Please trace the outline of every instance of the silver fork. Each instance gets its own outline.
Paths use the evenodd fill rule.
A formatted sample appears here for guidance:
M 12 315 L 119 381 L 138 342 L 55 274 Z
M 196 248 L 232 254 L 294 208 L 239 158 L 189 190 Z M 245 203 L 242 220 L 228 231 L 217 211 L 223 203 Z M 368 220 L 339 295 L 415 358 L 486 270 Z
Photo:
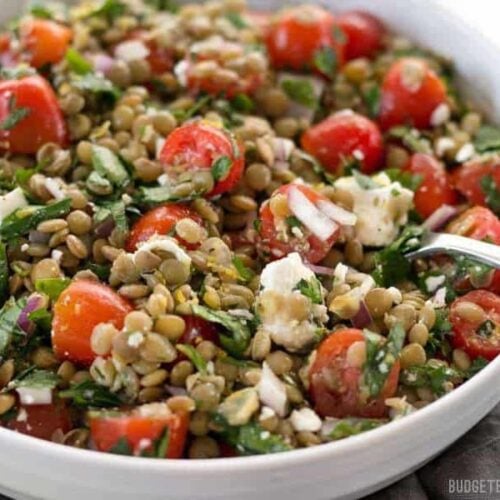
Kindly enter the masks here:
M 406 256 L 411 259 L 430 256 L 436 254 L 460 254 L 496 268 L 500 268 L 500 246 L 457 235 L 442 233 L 433 233 L 431 232 L 423 237 L 421 247 L 417 250 L 407 253 Z

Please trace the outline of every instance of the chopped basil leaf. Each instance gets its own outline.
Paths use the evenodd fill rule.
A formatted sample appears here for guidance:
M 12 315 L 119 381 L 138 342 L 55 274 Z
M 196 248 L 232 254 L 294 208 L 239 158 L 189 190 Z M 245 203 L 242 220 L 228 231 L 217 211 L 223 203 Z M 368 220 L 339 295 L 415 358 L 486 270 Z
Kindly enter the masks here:
M 333 440 L 337 440 L 365 432 L 378 427 L 388 422 L 387 420 L 381 419 L 354 418 L 346 418 L 335 421 L 333 428 L 328 434 L 328 437 Z
M 248 268 L 238 256 L 235 256 L 232 261 L 235 268 L 238 273 L 240 280 L 241 281 L 245 282 L 249 282 L 255 275 L 255 274 L 252 269 Z
M 400 380 L 403 385 L 416 388 L 428 387 L 437 395 L 442 395 L 445 391 L 443 384 L 448 381 L 461 378 L 460 372 L 450 367 L 443 365 L 427 365 L 416 365 L 408 368 L 402 371 L 400 376 Z
M 329 46 L 325 46 L 317 50 L 314 55 L 313 62 L 315 68 L 325 75 L 331 78 L 334 76 L 337 68 L 337 56 L 335 51 Z
M 378 117 L 380 110 L 381 90 L 379 85 L 374 84 L 370 86 L 363 92 L 362 97 L 370 117 L 374 118 Z
M 153 442 L 150 449 L 145 450 L 140 455 L 144 457 L 155 458 L 163 459 L 166 458 L 170 439 L 170 435 L 169 428 L 166 426 L 158 437 Z
M 104 0 L 99 7 L 90 13 L 90 16 L 99 16 L 106 17 L 109 19 L 114 19 L 124 14 L 126 10 L 125 4 L 120 0 Z
M 12 214 L 5 218 L 0 225 L 0 236 L 5 240 L 11 240 L 28 233 L 31 229 L 35 229 L 39 223 L 43 221 L 61 217 L 65 215 L 69 212 L 71 204 L 71 199 L 64 199 L 45 206 L 34 206 L 24 207 L 17 210 Z
M 373 273 L 373 277 L 378 284 L 385 287 L 394 285 L 409 277 L 411 273 L 411 265 L 405 254 L 410 251 L 419 248 L 421 238 L 424 232 L 423 228 L 419 226 L 407 226 L 403 231 L 398 239 L 375 255 L 375 270 Z
M 490 338 L 496 328 L 496 326 L 494 322 L 488 319 L 488 320 L 484 321 L 477 329 L 477 335 L 484 338 Z
M 468 368 L 464 374 L 465 378 L 471 378 L 488 365 L 488 361 L 485 358 L 479 357 L 472 362 L 470 367 Z
M 415 192 L 421 184 L 423 180 L 423 176 L 420 174 L 413 174 L 410 172 L 402 170 L 398 168 L 391 168 L 383 171 L 389 176 L 391 181 L 395 182 L 399 182 L 402 186 Z
M 31 6 L 30 11 L 31 15 L 38 18 L 43 19 L 52 19 L 53 17 L 53 13 L 46 7 L 40 4 L 36 4 Z
M 177 344 L 176 348 L 182 353 L 190 360 L 199 373 L 203 374 L 207 373 L 207 363 L 200 353 L 197 351 L 195 347 L 189 344 Z
M 214 423 L 221 428 L 220 432 L 222 439 L 230 445 L 234 447 L 243 455 L 262 454 L 274 453 L 291 450 L 290 446 L 284 442 L 281 436 L 272 434 L 257 423 L 253 422 L 240 426 L 230 426 L 222 415 L 216 413 L 213 417 Z
M 232 163 L 231 159 L 227 156 L 221 156 L 214 161 L 211 168 L 211 172 L 213 177 L 215 181 L 218 181 L 226 178 L 229 172 Z
M 0 242 L 0 304 L 3 304 L 9 294 L 9 267 L 5 243 Z
M 17 302 L 12 296 L 3 306 L 0 310 L 0 357 L 4 354 L 11 341 L 13 336 L 26 336 L 20 328 L 17 323 L 20 315 L 26 303 L 26 299 L 22 299 Z
M 475 136 L 474 143 L 475 150 L 480 153 L 495 151 L 500 149 L 500 128 L 489 125 L 482 125 L 478 131 Z
M 310 81 L 303 79 L 286 79 L 281 82 L 281 86 L 283 90 L 288 96 L 292 100 L 297 103 L 309 108 L 314 109 L 317 107 L 317 100 L 312 83 Z
M 16 99 L 15 95 L 11 95 L 9 99 L 8 107 L 9 113 L 5 119 L 0 123 L 0 130 L 11 130 L 19 123 L 23 120 L 31 113 L 31 109 L 26 107 L 17 107 L 16 103 Z
M 93 263 L 89 263 L 88 265 L 88 269 L 94 273 L 101 281 L 105 281 L 109 278 L 110 272 L 110 266 L 108 265 Z
M 47 388 L 52 389 L 56 387 L 60 379 L 60 377 L 55 373 L 47 370 L 37 369 L 34 365 L 20 374 L 8 384 L 8 388 L 12 389 L 20 387 Z
M 118 157 L 108 148 L 96 145 L 92 145 L 92 164 L 95 171 L 99 174 L 107 179 L 113 184 L 118 187 L 122 187 L 129 182 L 129 176 L 127 171 Z
M 208 104 L 211 102 L 213 96 L 207 95 L 198 98 L 193 106 L 187 109 L 172 109 L 171 112 L 180 123 L 184 122 L 188 120 L 194 116 L 200 111 Z
M 45 278 L 36 280 L 35 284 L 35 288 L 37 291 L 46 295 L 53 301 L 57 300 L 60 294 L 68 287 L 71 282 L 71 278 Z
M 47 332 L 50 334 L 52 323 L 52 314 L 45 309 L 37 309 L 29 314 L 28 317 L 30 321 L 34 322 L 36 326 L 42 330 L 42 332 Z
M 108 454 L 109 453 L 120 455 L 130 456 L 134 453 L 127 439 L 123 436 L 117 440 L 117 442 L 108 450 Z
M 126 207 L 124 202 L 120 200 L 117 201 L 105 202 L 98 206 L 94 216 L 94 223 L 99 224 L 110 218 L 113 219 L 116 230 L 123 234 L 125 234 L 128 230 L 128 222 L 126 214 Z
M 389 375 L 394 364 L 398 360 L 406 335 L 404 328 L 398 322 L 390 331 L 386 341 L 383 341 L 380 336 L 369 331 L 365 331 L 366 345 L 366 361 L 363 368 L 363 386 L 367 388 L 368 394 L 372 397 L 377 397 L 380 393 Z
M 245 94 L 241 93 L 236 95 L 231 99 L 230 104 L 232 108 L 236 111 L 244 113 L 248 113 L 254 110 L 255 104 L 253 100 Z
M 236 12 L 232 11 L 225 14 L 226 19 L 228 19 L 235 28 L 239 29 L 243 29 L 248 27 L 247 23 L 238 12 Z
M 91 407 L 101 408 L 108 407 L 115 407 L 119 406 L 123 403 L 120 398 L 106 387 L 102 386 L 91 380 L 87 380 L 73 385 L 67 390 L 59 392 L 59 397 L 65 399 L 72 399 L 73 404 L 77 406 L 86 408 Z
M 321 286 L 319 280 L 315 278 L 308 279 L 310 280 L 301 279 L 297 285 L 296 285 L 295 289 L 300 291 L 301 294 L 310 299 L 313 304 L 320 304 L 323 302 L 323 298 Z
M 93 65 L 86 59 L 76 50 L 70 47 L 66 53 L 65 58 L 70 70 L 80 75 L 85 75 L 93 70 Z
M 90 73 L 83 75 L 76 75 L 73 79 L 72 84 L 80 90 L 92 93 L 98 99 L 108 106 L 114 105 L 120 96 L 121 94 L 120 90 L 112 84 L 112 82 L 105 78 L 94 73 Z
M 425 347 L 428 357 L 434 357 L 438 352 L 446 356 L 451 352 L 451 348 L 447 338 L 450 334 L 452 327 L 451 323 L 449 320 L 449 314 L 448 309 L 437 309 L 435 322 L 429 334 L 429 337 Z
M 498 215 L 500 215 L 500 190 L 492 174 L 488 174 L 481 179 L 480 184 L 482 190 L 485 196 L 485 200 L 487 205 L 492 209 L 492 211 Z
M 298 227 L 296 228 L 301 228 L 302 226 L 302 224 L 298 218 L 294 216 L 289 216 L 285 218 L 285 223 L 291 228 Z
M 360 187 L 365 190 L 375 189 L 381 187 L 376 182 L 372 180 L 372 178 L 368 176 L 363 174 L 358 170 L 352 170 L 352 172 L 351 172 L 359 186 Z
M 258 232 L 260 232 L 262 225 L 262 220 L 260 219 L 254 219 L 253 224 L 253 228 Z
M 149 5 L 159 11 L 165 11 L 174 13 L 178 11 L 178 5 L 172 0 L 145 0 L 145 4 Z
M 387 134 L 391 138 L 399 139 L 404 145 L 414 152 L 421 153 L 432 154 L 432 149 L 430 143 L 426 138 L 422 137 L 421 133 L 416 129 L 405 126 L 397 126 L 390 128 Z
M 246 321 L 235 318 L 225 311 L 215 311 L 203 306 L 195 304 L 191 306 L 194 315 L 211 322 L 219 324 L 225 328 L 231 335 L 220 333 L 219 335 L 221 346 L 232 355 L 238 358 L 242 355 L 249 345 L 251 337 L 250 329 Z
M 38 172 L 43 168 L 43 164 L 39 164 L 33 168 L 20 168 L 16 169 L 15 174 L 15 179 L 18 185 L 25 186 L 27 185 L 30 179 L 34 174 Z

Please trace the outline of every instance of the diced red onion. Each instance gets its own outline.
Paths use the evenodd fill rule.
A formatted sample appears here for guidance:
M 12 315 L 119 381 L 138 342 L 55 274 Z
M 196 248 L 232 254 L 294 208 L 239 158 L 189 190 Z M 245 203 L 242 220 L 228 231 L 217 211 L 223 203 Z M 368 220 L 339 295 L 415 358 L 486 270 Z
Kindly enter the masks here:
M 97 54 L 90 56 L 93 63 L 95 71 L 103 73 L 105 76 L 108 75 L 115 61 L 113 58 L 106 54 Z
M 49 241 L 51 236 L 50 234 L 35 230 L 33 230 L 29 232 L 28 238 L 30 243 L 39 244 L 45 244 Z
M 456 207 L 444 204 L 439 208 L 430 216 L 423 222 L 423 227 L 432 231 L 437 230 L 441 228 L 453 217 L 459 212 Z
M 173 396 L 183 396 L 187 395 L 187 393 L 186 389 L 182 387 L 178 387 L 170 385 L 165 385 L 165 388 L 167 392 Z
M 108 217 L 107 219 L 98 225 L 95 229 L 95 234 L 100 238 L 104 238 L 109 237 L 113 230 L 115 226 L 115 223 L 112 217 Z
M 305 263 L 306 266 L 317 275 L 334 276 L 334 269 L 323 266 L 314 265 L 309 263 Z
M 290 139 L 282 138 L 272 138 L 272 145 L 276 160 L 285 162 L 288 161 L 295 147 L 294 143 Z
M 35 293 L 29 297 L 25 306 L 22 310 L 18 318 L 17 324 L 22 330 L 28 334 L 32 333 L 34 329 L 35 325 L 29 318 L 30 314 L 38 309 L 42 306 L 44 301 L 41 295 Z
M 360 306 L 358 311 L 355 316 L 351 319 L 352 325 L 356 328 L 362 329 L 368 326 L 372 323 L 372 318 L 368 310 L 364 301 L 360 301 Z
M 356 215 L 329 201 L 320 200 L 317 204 L 317 206 L 323 213 L 336 222 L 342 225 L 351 226 L 355 225 L 357 221 Z

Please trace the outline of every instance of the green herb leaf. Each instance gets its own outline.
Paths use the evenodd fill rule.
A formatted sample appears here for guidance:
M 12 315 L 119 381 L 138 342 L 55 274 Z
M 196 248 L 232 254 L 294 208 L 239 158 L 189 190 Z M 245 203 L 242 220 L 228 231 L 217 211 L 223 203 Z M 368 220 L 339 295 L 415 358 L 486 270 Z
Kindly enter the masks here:
M 390 129 L 387 133 L 388 137 L 398 139 L 408 148 L 414 152 L 430 154 L 433 152 L 429 141 L 421 136 L 420 132 L 416 129 L 404 126 L 397 126 Z
M 285 443 L 280 436 L 272 434 L 257 423 L 251 422 L 242 426 L 230 426 L 222 415 L 216 413 L 213 417 L 214 422 L 221 428 L 221 435 L 222 439 L 235 448 L 243 455 L 262 454 L 274 453 L 291 450 L 291 446 Z
M 97 99 L 107 106 L 113 106 L 119 98 L 121 94 L 120 90 L 112 84 L 112 82 L 105 78 L 94 73 L 88 73 L 84 75 L 76 75 L 73 77 L 72 84 L 80 90 L 94 94 Z
M 244 113 L 248 113 L 252 112 L 255 108 L 255 104 L 253 100 L 246 94 L 241 93 L 236 95 L 230 102 L 231 107 L 238 112 Z
M 118 440 L 108 451 L 108 453 L 112 453 L 113 454 L 129 456 L 133 455 L 133 451 L 128 441 L 125 437 L 121 436 Z
M 298 227 L 296 228 L 301 228 L 302 226 L 302 224 L 298 218 L 294 216 L 289 216 L 285 218 L 285 223 L 291 228 Z
M 34 365 L 20 374 L 8 384 L 9 389 L 12 389 L 20 387 L 47 388 L 52 389 L 56 387 L 60 379 L 60 377 L 55 373 L 47 370 L 37 369 Z
M 353 169 L 351 173 L 354 177 L 357 183 L 362 189 L 366 190 L 375 189 L 381 187 L 374 181 L 373 181 L 371 177 L 363 174 L 358 170 Z
M 337 24 L 335 24 L 332 29 L 332 34 L 335 41 L 339 44 L 343 45 L 347 43 L 347 38 L 345 33 L 343 29 Z
M 0 311 L 0 356 L 3 356 L 7 348 L 11 343 L 13 336 L 26 336 L 19 327 L 17 323 L 20 315 L 26 303 L 26 299 L 23 299 L 16 302 L 12 296 L 4 305 Z
M 424 232 L 423 228 L 419 226 L 407 226 L 403 231 L 398 239 L 394 241 L 391 245 L 380 251 L 375 256 L 375 269 L 373 276 L 376 282 L 380 285 L 386 287 L 395 285 L 408 278 L 411 272 L 411 264 L 404 254 L 410 251 L 419 248 L 421 239 Z
M 172 0 L 145 0 L 145 3 L 159 11 L 163 11 L 170 12 L 174 13 L 178 11 L 179 8 L 177 4 Z
M 314 55 L 313 62 L 315 68 L 328 77 L 333 78 L 335 74 L 337 67 L 337 56 L 335 51 L 329 46 L 325 46 L 317 50 Z
M 193 106 L 187 109 L 172 109 L 171 111 L 177 120 L 182 123 L 188 120 L 193 117 L 207 105 L 212 101 L 212 96 L 208 95 L 203 96 L 198 98 Z
M 252 269 L 248 268 L 242 261 L 238 256 L 235 256 L 232 261 L 238 273 L 240 280 L 246 283 L 247 283 L 252 280 L 255 275 L 255 274 Z
M 169 428 L 165 427 L 159 437 L 153 441 L 151 453 L 148 457 L 155 458 L 159 458 L 161 459 L 166 458 L 169 445 L 170 437 Z
M 5 243 L 0 242 L 0 304 L 4 303 L 9 294 L 9 267 Z
M 488 365 L 488 361 L 485 358 L 479 357 L 472 362 L 470 367 L 468 369 L 464 374 L 465 379 L 466 378 L 471 378 L 478 373 L 484 368 Z
M 36 326 L 42 330 L 42 332 L 46 332 L 50 333 L 52 324 L 52 320 L 53 318 L 51 313 L 45 309 L 37 309 L 29 314 L 28 317 L 30 321 L 34 322 Z
M 35 229 L 40 222 L 47 220 L 61 217 L 65 215 L 69 212 L 71 204 L 71 199 L 67 198 L 45 206 L 34 206 L 24 207 L 17 210 L 12 214 L 5 218 L 0 225 L 0 236 L 5 240 L 11 240 L 28 233 L 31 229 Z
M 306 107 L 313 109 L 317 108 L 318 101 L 315 94 L 313 85 L 309 80 L 303 79 L 284 79 L 281 83 L 281 87 L 291 100 Z
M 310 299 L 313 304 L 323 304 L 323 296 L 322 291 L 321 284 L 318 279 L 312 278 L 309 280 L 301 279 L 297 285 L 296 285 L 295 289 L 300 291 L 300 293 Z
M 392 168 L 382 171 L 387 174 L 391 181 L 395 182 L 399 182 L 402 186 L 413 191 L 416 191 L 423 181 L 423 176 L 420 174 L 416 174 L 396 168 Z
M 242 355 L 249 345 L 251 337 L 250 329 L 245 320 L 239 319 L 232 316 L 228 313 L 224 311 L 216 311 L 197 304 L 191 306 L 193 314 L 206 320 L 223 326 L 231 335 L 228 335 L 220 333 L 219 336 L 222 347 L 228 351 L 232 355 L 238 358 Z
M 492 174 L 488 174 L 481 179 L 480 184 L 482 190 L 485 196 L 486 203 L 492 210 L 495 214 L 500 215 L 500 190 Z
M 72 403 L 78 407 L 87 408 L 91 407 L 100 408 L 118 407 L 118 406 L 122 405 L 122 401 L 115 393 L 111 392 L 108 388 L 98 384 L 91 380 L 86 380 L 84 381 L 73 385 L 67 390 L 59 392 L 59 397 L 65 399 L 72 399 Z
M 81 75 L 85 75 L 93 70 L 93 65 L 86 59 L 75 49 L 70 47 L 66 53 L 65 58 L 70 70 L 77 74 Z
M 40 4 L 35 4 L 31 6 L 30 11 L 31 15 L 38 18 L 43 19 L 52 19 L 53 17 L 53 13 L 46 7 Z
M 362 97 L 368 112 L 369 116 L 372 118 L 377 118 L 380 112 L 381 90 L 379 85 L 374 84 L 370 86 L 362 93 Z
M 153 187 L 140 187 L 136 199 L 137 203 L 149 206 L 154 206 L 173 201 L 189 201 L 200 196 L 203 193 L 192 193 L 190 196 L 183 198 L 172 194 L 172 190 L 170 186 L 157 186 Z
M 335 421 L 333 429 L 329 432 L 328 437 L 333 440 L 337 440 L 365 432 L 381 426 L 388 422 L 384 419 L 353 418 L 346 418 Z
M 71 282 L 71 278 L 45 278 L 36 280 L 35 284 L 35 288 L 37 291 L 46 295 L 53 301 L 56 301 L 61 293 L 68 287 Z
M 398 359 L 406 336 L 404 328 L 400 324 L 396 324 L 390 331 L 386 341 L 383 341 L 380 336 L 369 331 L 365 331 L 366 345 L 366 361 L 363 368 L 363 386 L 367 388 L 368 392 L 371 397 L 377 397 L 380 393 L 394 364 Z
M 238 12 L 232 11 L 231 12 L 227 12 L 225 15 L 226 19 L 228 19 L 235 28 L 239 29 L 243 29 L 248 27 L 247 23 Z
M 129 176 L 127 171 L 118 157 L 108 148 L 96 145 L 92 145 L 92 163 L 94 170 L 102 176 L 108 179 L 110 182 L 116 186 L 121 187 L 127 184 L 129 180 Z
M 211 168 L 211 172 L 213 177 L 215 181 L 218 181 L 226 178 L 229 172 L 232 163 L 231 159 L 227 156 L 221 156 L 214 161 Z
M 94 223 L 99 224 L 110 218 L 114 219 L 115 229 L 124 235 L 128 230 L 128 222 L 126 214 L 126 207 L 124 202 L 120 200 L 117 201 L 105 202 L 98 206 L 94 216 Z
M 17 107 L 16 103 L 16 99 L 15 95 L 12 95 L 9 100 L 8 107 L 9 113 L 5 119 L 0 123 L 0 130 L 11 130 L 19 123 L 23 120 L 31 113 L 31 109 L 26 107 Z
M 111 269 L 110 265 L 98 264 L 90 262 L 87 268 L 91 271 L 102 281 L 107 281 L 109 277 Z
M 402 371 L 400 377 L 400 382 L 405 386 L 417 388 L 428 387 L 437 395 L 441 395 L 445 393 L 444 383 L 461 377 L 460 373 L 452 368 L 442 365 L 416 365 L 408 368 Z
M 100 6 L 96 9 L 90 13 L 90 16 L 99 16 L 106 17 L 112 20 L 124 14 L 126 10 L 125 4 L 120 0 L 104 0 Z
M 196 349 L 195 347 L 189 344 L 177 344 L 176 348 L 187 357 L 201 374 L 207 374 L 207 364 L 205 360 L 201 355 Z
M 474 141 L 474 146 L 476 151 L 480 153 L 495 151 L 500 149 L 500 128 L 490 125 L 482 125 L 476 134 Z

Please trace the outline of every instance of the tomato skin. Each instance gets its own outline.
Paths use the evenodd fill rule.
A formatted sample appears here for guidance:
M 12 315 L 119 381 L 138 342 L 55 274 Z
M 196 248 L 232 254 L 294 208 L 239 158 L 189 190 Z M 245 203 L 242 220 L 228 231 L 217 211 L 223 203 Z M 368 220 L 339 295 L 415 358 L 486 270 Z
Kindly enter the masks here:
M 232 162 L 225 178 L 216 181 L 213 190 L 204 196 L 211 198 L 231 190 L 241 178 L 244 170 L 244 156 L 243 145 L 235 143 L 227 131 L 202 121 L 193 121 L 175 129 L 167 138 L 160 154 L 160 160 L 163 164 L 168 175 L 184 170 L 210 170 L 215 160 L 226 155 Z
M 410 159 L 405 169 L 411 173 L 421 177 L 422 181 L 415 192 L 414 201 L 416 211 L 424 219 L 428 217 L 441 206 L 445 204 L 449 205 L 453 205 L 457 204 L 458 200 L 457 194 L 452 187 L 450 178 L 443 165 L 434 157 L 426 154 L 416 153 Z
M 292 252 L 298 252 L 304 259 L 313 264 L 318 262 L 326 256 L 338 237 L 338 231 L 332 234 L 327 240 L 323 241 L 311 233 L 305 240 L 302 238 L 292 238 L 288 241 L 283 241 L 278 236 L 277 222 L 271 210 L 269 201 L 265 201 L 260 207 L 259 216 L 260 222 L 258 247 L 261 253 L 272 260 L 279 259 Z M 311 202 L 316 203 L 321 200 L 328 201 L 326 197 L 323 196 L 308 186 L 299 184 L 289 184 L 279 187 L 270 197 L 278 195 L 287 195 L 292 186 L 298 188 Z
M 12 45 L 11 38 L 6 34 L 2 34 L 4 35 L 0 35 L 0 63 L 2 67 L 9 68 L 16 66 L 18 63 L 19 56 L 12 51 Z
M 467 237 L 478 240 L 488 240 L 496 245 L 500 245 L 500 219 L 490 210 L 484 207 L 472 207 L 462 213 L 447 226 L 447 232 Z
M 41 76 L 31 76 L 18 80 L 0 81 L 0 122 L 2 122 L 9 116 L 11 103 L 15 99 L 16 108 L 27 108 L 30 112 L 9 130 L 0 130 L 0 147 L 12 153 L 27 154 L 35 154 L 41 146 L 51 141 L 65 148 L 68 141 L 67 127 L 54 92 L 47 81 Z
M 98 451 L 109 451 L 121 438 L 125 438 L 136 455 L 141 452 L 141 441 L 146 440 L 154 441 L 160 437 L 166 427 L 168 427 L 169 439 L 166 458 L 182 458 L 189 424 L 189 414 L 185 412 L 179 412 L 168 415 L 151 416 L 131 415 L 125 414 L 121 416 L 99 416 L 91 417 L 89 422 L 91 437 Z
M 353 329 L 343 329 L 330 334 L 320 345 L 309 373 L 310 387 L 310 393 L 315 405 L 316 412 L 324 417 L 328 416 L 338 418 L 350 417 L 377 418 L 383 417 L 388 413 L 384 400 L 396 394 L 400 367 L 399 360 L 394 364 L 379 396 L 366 402 L 360 401 L 360 379 L 362 375 L 362 368 L 349 366 L 346 361 L 346 351 L 353 343 L 366 340 L 361 330 Z
M 468 293 L 454 301 L 450 307 L 450 320 L 452 324 L 453 331 L 452 342 L 454 347 L 462 349 L 473 359 L 478 357 L 482 357 L 488 360 L 492 360 L 500 354 L 500 335 L 494 332 L 494 338 L 481 335 L 475 332 L 480 325 L 464 320 L 457 312 L 457 305 L 463 302 L 471 302 L 480 306 L 486 312 L 488 319 L 496 325 L 496 329 L 498 332 L 500 321 L 500 297 L 492 292 L 481 290 L 477 290 Z
M 28 60 L 33 67 L 39 68 L 47 64 L 54 64 L 60 62 L 65 55 L 72 37 L 72 30 L 54 21 L 43 19 L 31 19 L 21 23 L 20 30 L 21 43 L 24 49 L 28 54 Z
M 10 420 L 6 423 L 6 427 L 12 430 L 38 438 L 50 441 L 55 431 L 59 429 L 64 433 L 70 432 L 72 425 L 69 411 L 64 403 L 58 401 L 57 403 L 45 405 L 19 405 L 19 412 L 25 413 L 25 418 L 18 419 L 14 418 Z
M 333 15 L 321 7 L 313 5 L 308 5 L 290 8 L 273 17 L 264 38 L 273 67 L 300 70 L 307 68 L 313 68 L 315 55 L 318 51 L 326 47 L 331 48 L 336 54 L 337 62 L 339 66 L 344 62 L 343 44 L 338 42 L 334 36 L 335 19 Z
M 52 345 L 56 356 L 60 359 L 65 359 L 86 365 L 90 365 L 97 355 L 92 350 L 90 344 L 90 338 L 93 330 L 96 325 L 103 322 L 111 322 L 116 328 L 121 329 L 126 315 L 133 310 L 131 305 L 108 286 L 88 280 L 78 280 L 72 282 L 62 293 L 54 305 L 54 313 L 52 325 Z
M 481 181 L 484 177 L 491 176 L 496 186 L 497 190 L 500 190 L 500 164 L 495 162 L 476 162 L 472 162 L 466 163 L 457 168 L 453 174 L 453 181 L 456 189 L 472 204 L 476 205 L 487 206 L 485 194 L 481 185 Z
M 146 31 L 140 30 L 135 30 L 126 37 L 131 40 L 138 40 L 144 43 L 149 51 L 149 53 L 146 59 L 149 63 L 151 70 L 154 75 L 160 75 L 171 70 L 174 64 L 174 55 L 173 50 L 159 46 L 154 39 L 150 37 Z
M 137 248 L 139 244 L 150 239 L 154 234 L 165 235 L 174 229 L 177 222 L 185 218 L 189 218 L 201 225 L 202 221 L 201 217 L 195 212 L 188 207 L 180 204 L 167 204 L 155 208 L 145 213 L 133 226 L 126 242 L 125 249 L 129 252 L 134 252 Z M 176 238 L 182 244 L 189 249 L 194 249 L 198 245 L 189 245 L 183 240 Z
M 189 344 L 195 346 L 205 340 L 210 341 L 218 345 L 219 343 L 218 329 L 215 324 L 193 315 L 189 316 L 183 316 L 186 326 L 183 334 L 177 342 L 181 344 Z
M 381 167 L 384 153 L 382 135 L 378 127 L 374 122 L 359 114 L 343 111 L 329 117 L 318 124 L 308 129 L 302 136 L 301 141 L 303 149 L 318 159 L 325 169 L 334 174 L 341 174 L 343 169 L 343 162 L 353 157 L 356 152 L 364 157 L 360 161 L 361 170 L 365 173 L 371 173 Z
M 383 81 L 382 87 L 379 122 L 383 130 L 398 125 L 411 125 L 420 129 L 429 128 L 432 114 L 439 105 L 446 102 L 446 88 L 443 82 L 424 60 L 416 58 L 402 58 L 392 64 Z M 419 77 L 416 84 L 412 83 L 413 77 L 406 75 L 418 73 Z
M 338 23 L 345 35 L 347 39 L 345 46 L 345 58 L 348 60 L 363 57 L 371 58 L 378 51 L 382 48 L 383 37 L 385 33 L 384 27 L 380 20 L 366 12 L 356 11 L 351 11 L 340 15 L 338 18 Z

